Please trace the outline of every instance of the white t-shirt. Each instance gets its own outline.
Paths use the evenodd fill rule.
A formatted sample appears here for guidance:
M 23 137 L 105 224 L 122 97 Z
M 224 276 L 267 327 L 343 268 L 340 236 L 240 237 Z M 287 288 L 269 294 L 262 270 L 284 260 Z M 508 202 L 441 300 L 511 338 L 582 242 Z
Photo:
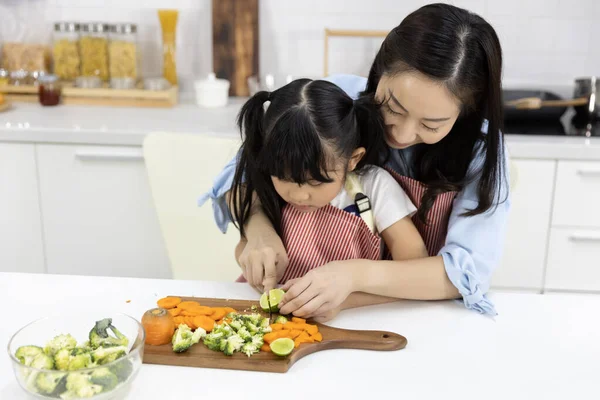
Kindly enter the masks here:
M 412 216 L 417 210 L 415 206 L 397 181 L 385 169 L 378 167 L 370 167 L 365 172 L 358 175 L 358 179 L 362 187 L 364 193 L 369 199 L 371 204 L 376 232 L 380 233 L 398 221 L 407 216 Z M 343 186 L 340 193 L 332 200 L 330 204 L 335 207 L 343 210 L 350 206 L 354 205 L 354 201 Z

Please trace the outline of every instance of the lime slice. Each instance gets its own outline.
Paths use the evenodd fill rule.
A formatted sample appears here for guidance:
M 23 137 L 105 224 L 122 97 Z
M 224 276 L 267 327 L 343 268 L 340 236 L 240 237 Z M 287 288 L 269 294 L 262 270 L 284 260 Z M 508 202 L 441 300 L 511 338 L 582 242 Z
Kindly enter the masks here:
M 268 292 L 267 294 L 266 292 L 262 294 L 259 301 L 259 304 L 263 311 L 268 312 L 270 311 L 270 308 Z
M 280 338 L 275 340 L 270 344 L 270 348 L 273 353 L 279 356 L 286 356 L 290 354 L 294 349 L 294 341 L 289 338 Z
M 286 292 L 281 289 L 271 289 L 269 292 L 269 298 L 270 310 L 273 312 L 279 312 L 279 304 L 285 293 Z

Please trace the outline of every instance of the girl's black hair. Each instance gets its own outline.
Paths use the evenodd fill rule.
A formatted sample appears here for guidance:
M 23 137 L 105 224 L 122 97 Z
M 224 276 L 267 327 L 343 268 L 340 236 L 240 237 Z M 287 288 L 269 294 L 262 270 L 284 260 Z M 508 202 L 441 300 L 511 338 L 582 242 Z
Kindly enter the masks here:
M 355 101 L 335 84 L 321 80 L 298 79 L 271 93 L 264 91 L 259 92 L 249 99 L 242 107 L 237 120 L 243 138 L 231 192 L 233 221 L 245 238 L 245 227 L 252 210 L 254 192 L 260 201 L 262 208 L 281 237 L 281 211 L 285 204 L 274 188 L 271 177 L 302 184 L 312 181 L 331 182 L 328 172 L 337 167 L 340 163 L 347 164 L 354 150 L 363 146 L 367 152 L 355 168 L 357 172 L 367 165 L 379 165 L 383 160 L 382 156 L 386 150 L 383 119 L 373 96 L 364 96 Z
M 501 182 L 504 178 L 503 167 L 503 142 L 502 138 L 503 110 L 501 83 L 502 51 L 499 40 L 493 28 L 481 17 L 466 10 L 447 4 L 431 4 L 414 11 L 389 33 L 377 54 L 369 74 L 366 89 L 363 94 L 374 94 L 382 76 L 392 76 L 407 72 L 418 72 L 443 85 L 464 105 L 460 116 L 447 136 L 436 144 L 418 146 L 412 169 L 416 178 L 427 185 L 418 214 L 420 219 L 426 223 L 426 216 L 437 195 L 449 191 L 459 191 L 476 176 L 467 172 L 478 146 L 484 145 L 485 159 L 476 173 L 480 175 L 477 206 L 462 215 L 470 216 L 483 213 L 499 202 Z M 487 134 L 482 134 L 482 125 L 487 118 L 488 123 Z M 405 165 L 406 171 L 412 168 Z

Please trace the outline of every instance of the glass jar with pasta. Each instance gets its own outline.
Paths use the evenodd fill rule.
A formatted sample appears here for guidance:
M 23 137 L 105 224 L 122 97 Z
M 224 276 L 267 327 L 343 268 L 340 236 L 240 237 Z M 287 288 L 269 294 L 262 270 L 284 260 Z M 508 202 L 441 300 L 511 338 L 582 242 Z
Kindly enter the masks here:
M 137 34 L 137 25 L 127 23 L 125 24 L 115 24 L 110 27 L 109 46 L 109 70 L 111 78 L 125 78 L 138 79 L 138 69 Z
M 54 24 L 53 47 L 54 74 L 62 80 L 71 81 L 80 75 L 81 60 L 79 52 L 79 38 L 80 24 L 69 22 L 58 22 Z
M 102 81 L 107 81 L 109 76 L 108 65 L 108 38 L 107 33 L 108 29 L 108 25 L 101 23 L 86 23 L 81 26 L 80 44 L 81 64 L 81 75 L 86 77 L 93 76 L 98 76 Z

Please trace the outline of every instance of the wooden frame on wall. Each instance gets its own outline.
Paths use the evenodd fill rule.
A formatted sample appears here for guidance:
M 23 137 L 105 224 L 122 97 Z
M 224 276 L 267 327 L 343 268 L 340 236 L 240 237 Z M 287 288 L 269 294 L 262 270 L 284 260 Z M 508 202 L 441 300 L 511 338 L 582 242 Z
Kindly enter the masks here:
M 380 37 L 384 38 L 388 35 L 389 31 L 361 30 L 341 30 L 331 29 L 325 28 L 324 45 L 324 72 L 323 76 L 326 77 L 329 72 L 329 37 L 360 37 L 373 38 Z

